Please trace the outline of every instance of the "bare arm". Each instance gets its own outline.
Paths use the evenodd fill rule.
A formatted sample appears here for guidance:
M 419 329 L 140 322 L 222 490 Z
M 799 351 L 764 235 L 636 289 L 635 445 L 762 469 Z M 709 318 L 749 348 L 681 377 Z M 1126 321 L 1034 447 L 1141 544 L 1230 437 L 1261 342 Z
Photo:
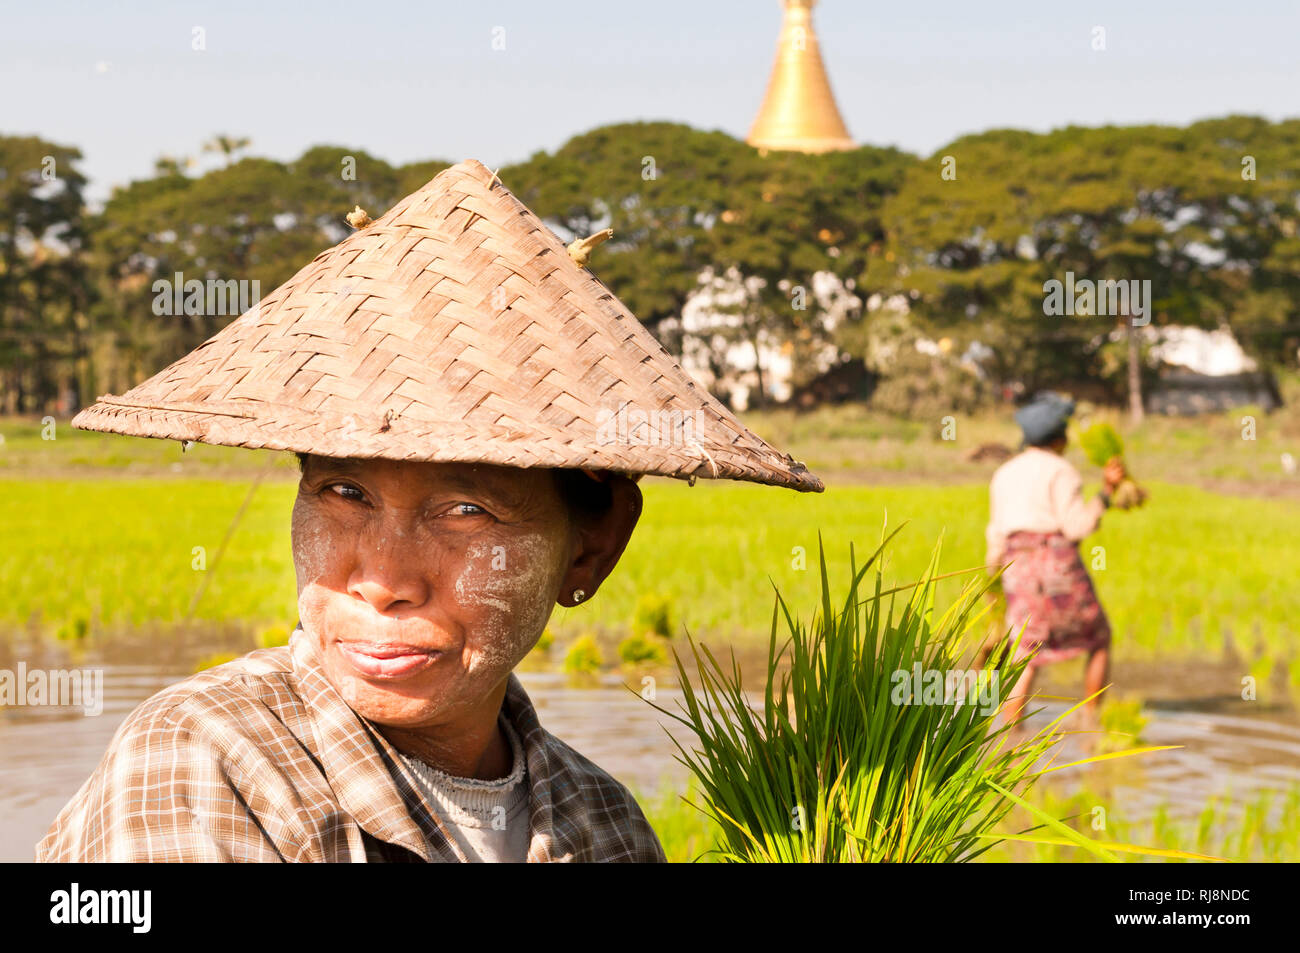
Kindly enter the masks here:
M 1049 487 L 1053 510 L 1057 517 L 1061 531 L 1069 540 L 1078 541 L 1096 531 L 1107 504 L 1098 496 L 1085 501 L 1082 495 L 1082 479 L 1073 467 L 1061 470 L 1052 477 Z

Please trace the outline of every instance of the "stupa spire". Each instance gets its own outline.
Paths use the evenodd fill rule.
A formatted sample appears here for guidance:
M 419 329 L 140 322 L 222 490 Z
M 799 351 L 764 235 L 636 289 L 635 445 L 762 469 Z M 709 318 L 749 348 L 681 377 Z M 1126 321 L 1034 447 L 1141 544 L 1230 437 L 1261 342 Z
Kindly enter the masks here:
M 812 9 L 817 0 L 783 0 L 785 11 L 776 59 L 764 100 L 747 139 L 748 143 L 758 148 L 810 152 L 823 152 L 856 148 L 837 107 L 820 53 L 812 22 Z

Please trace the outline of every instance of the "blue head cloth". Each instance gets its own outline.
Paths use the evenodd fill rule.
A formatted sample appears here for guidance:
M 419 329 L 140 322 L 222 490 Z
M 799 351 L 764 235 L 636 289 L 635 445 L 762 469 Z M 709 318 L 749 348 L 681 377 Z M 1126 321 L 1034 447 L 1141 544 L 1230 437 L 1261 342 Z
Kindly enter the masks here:
M 1063 429 L 1075 409 L 1074 401 L 1055 392 L 1043 392 L 1036 395 L 1031 402 L 1020 408 L 1015 415 L 1015 419 L 1023 431 L 1025 444 L 1037 445 Z

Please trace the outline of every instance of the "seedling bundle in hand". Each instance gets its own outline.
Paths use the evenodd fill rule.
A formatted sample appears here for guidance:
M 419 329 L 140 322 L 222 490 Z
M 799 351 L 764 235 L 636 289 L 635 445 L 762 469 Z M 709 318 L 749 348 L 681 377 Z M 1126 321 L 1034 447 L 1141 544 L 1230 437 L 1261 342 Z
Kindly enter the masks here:
M 1111 425 L 1104 423 L 1096 423 L 1081 433 L 1079 439 L 1080 444 L 1091 462 L 1098 467 L 1103 467 L 1113 460 L 1117 460 L 1123 465 L 1123 447 L 1122 440 Z M 1112 506 L 1122 509 L 1130 509 L 1142 505 L 1148 497 L 1147 491 L 1134 482 L 1130 477 L 1126 476 L 1113 493 L 1111 500 Z
M 968 670 L 965 662 L 975 648 L 983 594 L 990 584 L 982 569 L 945 612 L 936 607 L 939 555 L 937 547 L 923 577 L 915 583 L 886 587 L 882 562 L 891 534 L 859 568 L 850 548 L 849 582 L 841 600 L 833 596 L 819 535 L 821 596 L 809 622 L 776 594 L 761 702 L 752 701 L 734 654 L 729 667 L 688 636 L 698 689 L 675 650 L 683 714 L 647 702 L 694 734 L 691 745 L 672 738 L 700 791 L 698 809 L 712 820 L 716 838 L 713 855 L 728 862 L 942 862 L 974 860 L 1002 840 L 1072 845 L 1108 862 L 1125 852 L 1206 860 L 1185 852 L 1097 841 L 1028 802 L 1024 795 L 1048 772 L 1162 749 L 1148 746 L 1056 765 L 1064 720 L 1085 703 L 1080 702 L 1022 741 L 999 716 L 1028 661 L 1005 653 L 991 670 Z M 1038 823 L 1025 831 L 1006 830 L 1017 805 Z

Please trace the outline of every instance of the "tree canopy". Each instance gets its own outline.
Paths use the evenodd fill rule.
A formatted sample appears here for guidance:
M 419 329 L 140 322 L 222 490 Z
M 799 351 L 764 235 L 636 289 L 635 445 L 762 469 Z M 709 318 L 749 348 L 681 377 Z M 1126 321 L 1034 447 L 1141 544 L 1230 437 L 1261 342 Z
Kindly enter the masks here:
M 612 226 L 616 236 L 593 257 L 593 270 L 675 354 L 691 343 L 681 313 L 707 276 L 732 276 L 745 291 L 729 308 L 737 320 L 709 331 L 710 342 L 778 342 L 795 357 L 796 379 L 815 373 L 813 354 L 829 344 L 847 356 L 865 357 L 880 336 L 905 324 L 911 334 L 946 338 L 959 352 L 975 340 L 993 349 L 992 375 L 1028 387 L 1083 380 L 1115 399 L 1126 393 L 1125 362 L 1112 339 L 1128 316 L 1085 303 L 1072 314 L 1052 314 L 1047 288 L 1066 279 L 1151 282 L 1150 323 L 1228 327 L 1265 364 L 1295 363 L 1300 339 L 1296 315 L 1300 292 L 1300 124 L 1233 115 L 1186 126 L 1068 127 L 1045 134 L 998 129 L 957 139 L 927 158 L 873 146 L 822 155 L 758 151 L 726 134 L 661 121 L 603 126 L 499 171 L 502 181 L 566 240 Z M 258 280 L 265 294 L 349 232 L 343 217 L 357 204 L 376 217 L 449 165 L 436 159 L 397 167 L 359 149 L 321 144 L 288 163 L 257 157 L 247 139 L 219 133 L 206 145 L 222 164 L 199 175 L 187 158 L 161 157 L 154 175 L 117 189 L 98 213 L 85 208 L 78 150 L 34 138 L 0 137 L 0 373 L 8 411 L 48 409 L 71 390 L 80 402 L 131 386 L 217 332 L 235 316 L 200 307 L 195 313 L 155 314 L 153 282 L 175 278 Z M 811 291 L 818 276 L 830 276 L 863 301 L 894 303 L 893 310 L 865 307 L 833 319 Z

